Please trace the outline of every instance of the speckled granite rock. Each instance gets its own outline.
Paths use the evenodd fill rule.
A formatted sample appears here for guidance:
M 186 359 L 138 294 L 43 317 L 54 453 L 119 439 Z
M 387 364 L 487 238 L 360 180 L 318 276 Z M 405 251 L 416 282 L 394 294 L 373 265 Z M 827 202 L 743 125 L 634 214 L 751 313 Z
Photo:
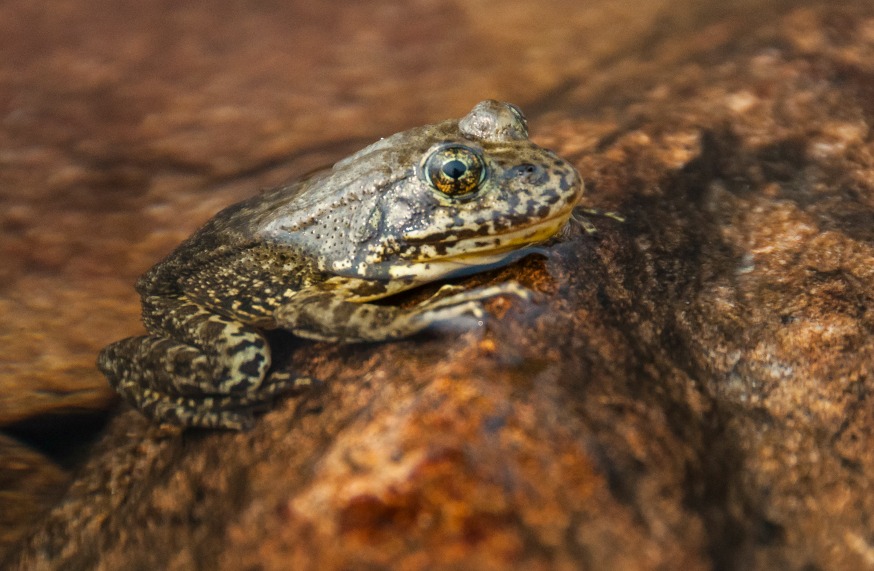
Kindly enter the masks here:
M 874 115 L 874 6 L 862 1 L 793 6 L 789 1 L 756 11 L 753 3 L 729 3 L 719 15 L 692 12 L 625 43 L 609 57 L 581 50 L 603 45 L 568 42 L 561 66 L 546 68 L 552 81 L 565 69 L 560 89 L 505 90 L 530 114 L 536 140 L 574 160 L 587 181 L 590 204 L 623 212 L 626 223 L 596 219 L 596 237 L 572 227 L 545 257 L 531 257 L 512 267 L 471 279 L 471 283 L 513 278 L 543 293 L 539 303 L 494 299 L 486 331 L 351 348 L 303 342 L 287 355 L 288 364 L 329 382 L 299 399 L 287 399 L 245 434 L 162 431 L 131 411 L 115 417 L 63 499 L 7 561 L 11 568 L 428 569 L 858 569 L 874 567 L 874 411 L 870 401 L 874 355 L 874 146 L 869 127 Z M 204 193 L 177 200 L 175 209 L 151 207 L 149 225 L 170 229 L 186 204 L 205 216 Z M 187 180 L 168 175 L 147 185 L 153 196 L 174 197 Z M 563 15 L 557 37 L 577 37 L 589 20 Z M 181 231 L 166 232 L 136 255 L 169 246 Z M 209 200 L 237 195 L 243 181 L 236 179 Z

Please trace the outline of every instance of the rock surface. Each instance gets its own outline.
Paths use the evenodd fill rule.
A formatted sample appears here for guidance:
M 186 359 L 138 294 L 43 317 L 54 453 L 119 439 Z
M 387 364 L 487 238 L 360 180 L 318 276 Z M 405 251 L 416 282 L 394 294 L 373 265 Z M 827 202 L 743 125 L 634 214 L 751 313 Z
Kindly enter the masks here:
M 0 434 L 0 500 L 3 508 L 0 512 L 0 545 L 12 544 L 20 538 L 22 529 L 31 524 L 53 505 L 62 494 L 67 478 L 66 474 L 49 459 L 5 435 Z
M 513 278 L 542 293 L 537 303 L 494 299 L 485 329 L 374 346 L 290 343 L 284 364 L 326 381 L 309 395 L 282 401 L 248 433 L 178 432 L 154 427 L 130 410 L 114 418 L 60 502 L 8 556 L 11 569 L 361 569 L 861 569 L 874 567 L 874 298 L 874 5 L 861 2 L 724 2 L 718 14 L 679 3 L 546 3 L 509 3 L 506 12 L 486 20 L 489 3 L 410 3 L 409 13 L 385 3 L 343 9 L 334 21 L 300 6 L 240 14 L 221 2 L 210 14 L 190 8 L 163 13 L 159 2 L 123 15 L 106 8 L 88 37 L 69 25 L 93 13 L 56 13 L 44 18 L 13 1 L 0 16 L 32 31 L 6 36 L 26 65 L 0 70 L 0 82 L 17 97 L 4 118 L 2 186 L 4 246 L 10 264 L 2 270 L 5 358 L 0 423 L 19 422 L 68 405 L 40 404 L 40 394 L 87 395 L 76 407 L 104 408 L 111 397 L 89 362 L 102 343 L 136 331 L 137 306 L 130 285 L 138 274 L 221 205 L 401 128 L 455 115 L 485 95 L 515 101 L 528 113 L 535 140 L 574 161 L 587 181 L 587 204 L 623 213 L 626 223 L 594 218 L 596 236 L 570 227 L 547 255 L 465 281 L 470 285 Z M 344 39 L 324 45 L 327 30 Z

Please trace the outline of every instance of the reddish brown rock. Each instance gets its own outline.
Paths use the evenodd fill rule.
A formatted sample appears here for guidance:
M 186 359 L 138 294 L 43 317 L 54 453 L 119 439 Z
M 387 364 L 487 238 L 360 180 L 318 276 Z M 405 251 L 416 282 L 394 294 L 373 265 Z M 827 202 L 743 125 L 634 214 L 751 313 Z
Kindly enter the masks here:
M 351 7 L 339 22 L 359 30 L 317 63 L 338 74 L 300 89 L 272 119 L 258 114 L 261 104 L 280 101 L 278 65 L 292 65 L 288 54 L 246 69 L 281 33 L 268 26 L 255 46 L 233 51 L 259 14 L 230 22 L 175 11 L 169 30 L 192 30 L 193 36 L 141 36 L 122 60 L 159 70 L 157 45 L 195 53 L 168 63 L 160 81 L 144 81 L 129 67 L 130 92 L 112 91 L 136 113 L 138 128 L 101 127 L 100 113 L 83 114 L 81 153 L 90 160 L 43 196 L 78 196 L 60 229 L 84 229 L 94 196 L 115 197 L 103 215 L 116 223 L 66 243 L 46 225 L 9 246 L 18 269 L 5 278 L 20 284 L 79 278 L 66 293 L 93 283 L 93 299 L 121 299 L 89 312 L 102 325 L 69 355 L 80 355 L 84 380 L 86 356 L 102 342 L 136 330 L 132 278 L 201 219 L 252 184 L 309 164 L 341 136 L 349 148 L 368 135 L 457 114 L 467 91 L 513 99 L 528 111 L 536 140 L 574 160 L 586 179 L 589 205 L 621 211 L 627 222 L 597 219 L 595 237 L 573 227 L 543 256 L 468 281 L 517 280 L 542 293 L 537 303 L 494 299 L 485 330 L 372 346 L 290 345 L 284 364 L 326 381 L 310 394 L 282 401 L 247 434 L 162 431 L 131 411 L 114 419 L 60 503 L 41 521 L 7 561 L 11 568 L 428 569 L 861 569 L 874 566 L 874 414 L 870 401 L 874 355 L 874 149 L 869 126 L 874 118 L 874 6 L 863 1 L 817 4 L 730 2 L 720 14 L 650 4 L 625 26 L 608 26 L 611 15 L 631 13 L 638 3 L 544 12 L 540 21 L 523 7 L 507 8 L 506 24 L 485 29 L 468 20 L 426 50 L 420 36 L 438 40 L 429 23 L 483 8 L 446 2 L 415 6 L 417 27 L 363 27 L 356 18 L 393 21 L 389 4 L 362 13 Z M 338 62 L 349 46 L 405 61 L 423 95 L 389 106 L 392 73 L 372 63 L 358 77 Z M 194 61 L 207 61 L 206 89 L 183 97 L 172 82 L 192 71 Z M 66 147 L 52 130 L 37 130 L 49 151 L 20 153 L 39 165 Z M 291 8 L 302 20 L 302 46 L 317 40 L 322 16 Z M 53 293 L 42 305 L 46 319 L 78 323 Z M 218 60 L 227 62 L 234 104 L 220 109 Z M 329 115 L 295 119 L 324 90 Z M 44 275 L 25 272 L 33 263 L 23 253 L 37 236 Z M 27 195 L 16 212 L 18 228 L 28 227 L 36 199 Z M 14 175 L 38 188 L 41 179 L 16 158 Z M 471 67 L 441 64 L 439 54 L 471 54 Z M 304 153 L 272 172 L 258 168 L 293 151 Z M 552 29 L 525 40 L 513 21 Z M 197 53 L 200 45 L 224 46 L 230 60 Z M 11 335 L 12 341 L 39 354 L 41 345 Z M 341 93 L 352 85 L 357 97 L 344 108 Z M 40 369 L 45 380 L 71 369 Z M 109 155 L 113 169 L 90 167 Z

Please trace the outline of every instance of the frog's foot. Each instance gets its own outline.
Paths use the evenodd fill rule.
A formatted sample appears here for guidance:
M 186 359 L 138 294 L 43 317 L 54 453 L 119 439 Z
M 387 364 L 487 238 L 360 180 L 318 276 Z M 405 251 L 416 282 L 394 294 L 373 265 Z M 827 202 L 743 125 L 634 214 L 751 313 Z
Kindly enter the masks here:
M 593 234 L 597 233 L 597 229 L 588 218 L 591 216 L 610 218 L 619 222 L 625 222 L 625 218 L 620 214 L 616 212 L 592 208 L 586 208 L 578 206 L 574 208 L 571 218 L 585 230 L 589 234 Z
M 313 380 L 308 377 L 296 377 L 290 374 L 270 378 L 270 382 L 264 384 L 256 395 L 218 395 L 195 398 L 169 395 L 148 389 L 120 385 L 115 388 L 129 401 L 147 416 L 155 420 L 185 427 L 214 428 L 233 430 L 249 430 L 254 423 L 256 413 L 265 411 L 275 397 L 307 389 L 313 385 Z
M 529 300 L 534 296 L 533 292 L 513 281 L 497 285 L 463 291 L 444 297 L 439 296 L 443 288 L 430 298 L 412 308 L 394 325 L 402 338 L 430 328 L 436 329 L 442 332 L 463 331 L 482 325 L 485 314 L 482 305 L 482 301 L 501 295 L 507 295 Z M 456 286 L 443 286 L 448 289 Z
M 269 349 L 260 333 L 254 332 L 264 344 L 260 358 L 243 359 L 201 351 L 197 348 L 169 338 L 153 335 L 124 339 L 102 350 L 97 364 L 118 393 L 128 402 L 147 416 L 158 421 L 185 426 L 237 429 L 244 428 L 251 424 L 253 411 L 268 404 L 279 394 L 303 388 L 311 383 L 311 379 L 294 377 L 290 375 L 274 375 L 262 381 L 270 360 Z M 259 346 L 256 339 L 248 339 L 246 347 Z M 235 324 L 238 335 L 243 326 Z
M 247 430 L 254 424 L 254 412 L 250 409 L 236 410 L 222 409 L 222 404 L 212 397 L 204 397 L 198 399 L 174 396 L 138 387 L 130 387 L 122 384 L 115 387 L 122 396 L 148 417 L 157 421 L 185 427 L 212 428 L 219 428 L 231 430 Z
M 515 282 L 507 282 L 498 285 L 453 293 L 447 296 L 441 295 L 444 291 L 457 291 L 457 286 L 451 286 L 446 290 L 442 288 L 432 297 L 411 308 L 405 308 L 353 302 L 343 299 L 330 292 L 317 292 L 310 294 L 299 294 L 288 304 L 277 311 L 276 318 L 280 327 L 287 329 L 299 336 L 314 339 L 349 343 L 383 341 L 407 337 L 420 332 L 432 326 L 468 328 L 480 323 L 485 314 L 481 301 L 500 295 L 509 295 L 529 300 L 533 293 Z
M 517 282 L 509 281 L 497 285 L 484 287 L 465 291 L 463 287 L 449 284 L 442 287 L 432 296 L 418 305 L 413 309 L 430 310 L 457 305 L 473 301 L 479 301 L 502 295 L 508 295 L 530 300 L 533 295 L 532 291 L 522 286 Z M 443 292 L 452 293 L 452 295 L 445 296 Z

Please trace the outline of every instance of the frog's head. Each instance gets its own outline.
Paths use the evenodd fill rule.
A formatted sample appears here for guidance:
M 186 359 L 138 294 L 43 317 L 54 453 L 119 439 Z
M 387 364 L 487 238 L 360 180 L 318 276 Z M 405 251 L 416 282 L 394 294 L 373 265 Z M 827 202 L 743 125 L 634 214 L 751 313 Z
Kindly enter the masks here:
M 573 166 L 555 154 L 530 142 L 525 118 L 517 106 L 490 100 L 478 103 L 466 117 L 400 133 L 380 141 L 341 162 L 316 186 L 333 188 L 330 209 L 309 213 L 306 235 L 324 237 L 319 244 L 311 240 L 303 246 L 317 257 L 322 268 L 336 274 L 382 280 L 401 280 L 412 285 L 496 264 L 522 249 L 550 238 L 566 223 L 584 188 L 580 177 Z M 309 208 L 325 201 L 316 199 L 317 188 L 311 188 L 300 197 Z M 328 223 L 336 229 L 329 232 Z
M 425 145 L 419 144 L 408 159 L 412 166 L 408 177 L 385 189 L 365 231 L 370 234 L 361 244 L 366 247 L 357 263 L 364 262 L 363 273 L 373 277 L 412 278 L 419 283 L 501 262 L 514 252 L 552 237 L 567 221 L 582 192 L 583 185 L 576 168 L 551 152 L 529 142 L 526 118 L 515 105 L 490 100 L 479 103 L 465 118 L 432 126 Z

